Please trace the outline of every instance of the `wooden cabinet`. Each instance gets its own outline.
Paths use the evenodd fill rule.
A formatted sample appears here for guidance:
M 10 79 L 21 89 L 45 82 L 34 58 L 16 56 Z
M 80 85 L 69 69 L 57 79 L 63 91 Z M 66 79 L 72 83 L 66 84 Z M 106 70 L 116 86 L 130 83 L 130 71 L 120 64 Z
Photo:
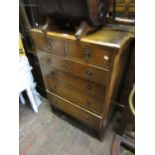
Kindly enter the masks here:
M 105 27 L 83 38 L 79 41 L 76 40 L 72 34 L 63 33 L 57 32 L 48 32 L 45 34 L 37 29 L 32 29 L 31 32 L 37 47 L 37 54 L 42 72 L 47 93 L 48 98 L 51 104 L 72 116 L 96 130 L 101 132 L 106 126 L 112 113 L 113 106 L 112 101 L 114 101 L 117 95 L 119 88 L 120 83 L 128 53 L 128 49 L 131 39 L 132 34 L 129 32 L 124 32 L 120 30 L 113 29 L 106 26 Z

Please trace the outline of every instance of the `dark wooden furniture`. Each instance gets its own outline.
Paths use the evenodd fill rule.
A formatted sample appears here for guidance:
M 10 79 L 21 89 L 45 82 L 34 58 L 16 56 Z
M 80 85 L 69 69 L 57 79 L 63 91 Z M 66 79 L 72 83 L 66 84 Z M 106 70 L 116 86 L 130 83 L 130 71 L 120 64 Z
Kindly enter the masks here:
M 77 22 L 86 21 L 90 25 L 96 27 L 104 23 L 105 17 L 106 19 L 107 12 L 109 8 L 111 0 L 39 0 L 39 7 L 41 11 L 47 17 L 52 17 L 50 18 L 66 21 L 73 22 Z
M 65 30 L 63 33 L 50 31 L 46 33 L 42 33 L 39 29 L 32 29 L 31 32 L 37 48 L 37 54 L 41 68 L 44 81 L 48 98 L 52 106 L 56 107 L 67 113 L 101 133 L 104 130 L 108 123 L 114 107 L 114 103 L 113 105 L 112 102 L 117 96 L 118 91 L 126 60 L 128 53 L 128 48 L 130 43 L 131 37 L 131 33 L 109 28 L 109 26 L 105 26 L 105 27 L 98 31 L 83 38 L 79 41 L 76 40 L 73 34 L 66 33 Z
M 54 26 L 57 25 L 65 26 L 68 25 L 74 25 L 75 31 L 76 31 L 75 35 L 77 39 L 81 39 L 81 37 L 86 35 L 89 32 L 96 29 L 97 28 L 102 25 L 105 24 L 106 18 L 110 5 L 111 0 L 39 0 L 39 5 L 40 11 L 45 15 L 46 19 L 45 25 L 40 28 L 44 31 L 54 31 Z M 78 30 L 76 30 L 76 27 L 78 27 Z

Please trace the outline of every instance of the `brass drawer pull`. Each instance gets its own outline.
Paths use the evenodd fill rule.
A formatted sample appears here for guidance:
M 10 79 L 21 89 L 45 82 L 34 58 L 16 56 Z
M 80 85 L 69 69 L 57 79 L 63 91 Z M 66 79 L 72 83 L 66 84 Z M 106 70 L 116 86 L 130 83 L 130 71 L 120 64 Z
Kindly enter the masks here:
M 48 49 L 53 50 L 52 41 L 50 40 L 47 41 L 48 45 Z
M 88 69 L 86 72 L 87 76 L 89 79 L 92 78 L 92 73 L 93 75 L 92 70 Z
M 84 50 L 84 58 L 87 62 L 89 60 L 90 56 L 90 51 L 91 50 L 88 49 Z

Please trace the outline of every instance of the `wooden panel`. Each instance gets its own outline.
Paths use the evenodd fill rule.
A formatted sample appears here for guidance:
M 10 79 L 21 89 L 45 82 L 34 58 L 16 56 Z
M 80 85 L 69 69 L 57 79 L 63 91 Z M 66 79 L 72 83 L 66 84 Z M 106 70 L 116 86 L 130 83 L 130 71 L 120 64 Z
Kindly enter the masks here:
M 135 46 L 134 44 L 131 52 L 130 62 L 129 63 L 129 67 L 134 69 L 135 71 Z
M 39 50 L 40 49 L 50 52 L 49 51 L 47 47 L 48 46 L 45 38 L 45 35 L 44 35 L 40 33 L 34 32 L 32 31 L 31 33 L 36 46 Z
M 103 47 L 98 47 L 87 44 L 82 44 L 78 42 L 67 42 L 67 48 L 66 55 L 70 57 L 77 58 L 81 60 L 85 63 L 91 64 L 102 67 L 108 68 L 108 69 L 112 67 L 114 57 L 115 53 L 113 52 L 116 50 L 112 49 Z
M 94 67 L 96 66 L 86 64 L 81 62 L 61 57 L 41 51 L 38 51 L 38 57 L 40 61 L 40 65 L 44 66 L 48 66 L 44 69 L 48 68 L 50 69 L 55 68 L 62 71 L 66 72 L 78 77 L 85 79 L 89 81 L 92 81 L 99 84 L 106 85 L 107 85 L 110 77 L 110 73 L 109 71 L 99 67 Z
M 126 106 L 128 103 L 129 96 L 131 89 L 128 89 L 123 87 L 121 90 L 121 94 L 119 98 L 119 101 L 121 104 Z
M 126 88 L 131 89 L 132 88 L 134 83 L 135 83 L 135 70 L 132 68 L 128 68 L 128 69 L 125 76 L 124 81 L 122 79 L 122 86 Z
M 102 117 L 99 116 L 95 114 L 88 111 L 89 110 L 84 109 L 77 105 L 72 102 L 69 101 L 53 93 L 50 93 L 48 90 L 47 93 L 49 99 L 51 103 L 51 104 L 65 112 L 79 120 L 84 123 L 88 125 L 97 130 L 101 129 L 100 128 L 100 124 Z
M 32 32 L 32 34 L 36 47 L 39 49 L 52 53 L 63 56 L 65 56 L 65 42 L 62 40 L 58 39 L 54 39 L 47 37 L 43 34 L 42 33 L 38 33 Z
M 60 81 L 58 81 L 54 79 L 49 79 L 51 80 L 46 81 L 46 85 L 48 90 L 67 99 L 91 111 L 101 115 L 102 113 L 103 103 L 104 101 L 102 100 L 98 101 L 92 98 L 91 97 L 80 92 L 72 89 L 73 88 L 68 86 L 70 85 L 66 85 Z

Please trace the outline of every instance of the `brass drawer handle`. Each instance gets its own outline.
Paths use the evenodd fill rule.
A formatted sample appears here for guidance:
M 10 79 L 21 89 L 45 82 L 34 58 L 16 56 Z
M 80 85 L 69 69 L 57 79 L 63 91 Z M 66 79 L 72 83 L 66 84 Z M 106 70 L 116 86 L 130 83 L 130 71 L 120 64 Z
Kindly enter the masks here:
M 84 52 L 84 58 L 87 62 L 89 60 L 90 56 L 90 50 L 89 49 L 85 49 Z
M 52 41 L 50 40 L 47 41 L 48 45 L 48 49 L 53 50 Z
M 91 69 L 88 69 L 86 72 L 88 78 L 91 79 L 92 78 L 92 74 L 93 74 Z

